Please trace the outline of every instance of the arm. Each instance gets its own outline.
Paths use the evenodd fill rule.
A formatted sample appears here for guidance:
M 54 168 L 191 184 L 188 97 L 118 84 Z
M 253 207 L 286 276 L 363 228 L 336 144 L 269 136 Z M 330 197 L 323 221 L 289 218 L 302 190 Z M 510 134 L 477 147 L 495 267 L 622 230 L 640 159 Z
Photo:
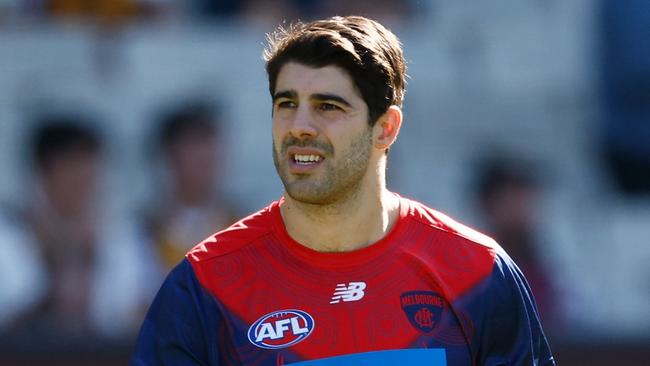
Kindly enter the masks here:
M 477 359 L 479 365 L 555 365 L 550 349 L 541 325 L 537 308 L 530 289 L 523 275 L 511 259 L 501 250 L 495 259 L 495 266 L 489 283 L 483 297 L 484 315 L 477 339 L 478 352 Z
M 147 314 L 141 329 L 134 354 L 131 361 L 131 365 L 218 365 L 218 357 L 215 345 L 218 311 L 214 301 L 199 284 L 189 262 L 185 259 L 169 274 L 155 298 Z

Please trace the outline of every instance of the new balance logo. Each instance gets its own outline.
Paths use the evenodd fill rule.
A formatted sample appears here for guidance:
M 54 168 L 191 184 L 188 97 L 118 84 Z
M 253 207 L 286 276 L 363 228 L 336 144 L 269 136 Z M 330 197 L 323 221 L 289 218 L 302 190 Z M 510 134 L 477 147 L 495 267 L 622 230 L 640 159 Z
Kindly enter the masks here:
M 335 289 L 333 296 L 329 304 L 335 304 L 341 301 L 346 302 L 357 301 L 363 298 L 365 294 L 363 290 L 367 287 L 365 282 L 350 282 L 348 285 L 344 284 L 338 284 Z

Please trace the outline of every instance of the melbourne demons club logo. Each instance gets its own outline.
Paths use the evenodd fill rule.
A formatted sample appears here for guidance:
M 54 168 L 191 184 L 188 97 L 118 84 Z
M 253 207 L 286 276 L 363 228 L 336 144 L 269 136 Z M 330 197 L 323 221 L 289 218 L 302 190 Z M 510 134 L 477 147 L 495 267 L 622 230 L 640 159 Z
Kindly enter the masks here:
M 410 291 L 402 294 L 400 300 L 401 306 L 411 324 L 419 330 L 425 333 L 432 332 L 439 324 L 445 305 L 445 301 L 441 296 L 434 292 L 426 291 Z
M 277 311 L 264 315 L 252 324 L 248 331 L 248 338 L 251 343 L 258 347 L 268 349 L 277 349 L 289 347 L 307 338 L 312 332 L 314 328 L 314 319 L 307 313 L 303 311 L 294 309 Z

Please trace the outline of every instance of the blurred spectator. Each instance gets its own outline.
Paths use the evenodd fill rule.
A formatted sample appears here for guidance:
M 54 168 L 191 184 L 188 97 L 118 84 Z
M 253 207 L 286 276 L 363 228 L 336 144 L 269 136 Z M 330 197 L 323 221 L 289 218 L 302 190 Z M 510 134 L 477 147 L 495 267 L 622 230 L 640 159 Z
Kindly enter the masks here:
M 40 245 L 40 249 L 51 281 L 51 286 L 43 301 L 30 317 L 44 325 L 72 331 L 88 331 L 90 326 L 88 322 L 90 281 L 96 255 L 93 198 L 96 192 L 101 153 L 100 139 L 94 133 L 70 122 L 61 121 L 59 125 L 46 126 L 36 134 L 34 143 L 37 172 L 42 191 L 36 191 L 31 206 L 27 213 L 29 225 Z
M 209 105 L 198 102 L 181 106 L 165 114 L 161 119 L 157 135 L 157 147 L 164 162 L 167 177 L 165 186 L 150 214 L 149 227 L 155 250 L 158 254 L 165 272 L 178 263 L 189 249 L 211 234 L 230 225 L 237 217 L 236 212 L 221 191 L 220 182 L 222 178 L 224 158 L 217 111 Z
M 357 14 L 387 21 L 394 24 L 411 19 L 416 13 L 416 8 L 421 9 L 431 6 L 424 2 L 418 2 L 411 0 L 378 0 L 369 2 L 364 0 L 276 0 L 272 1 L 260 0 L 34 0 L 23 2 L 9 0 L 7 4 L 0 0 L 0 21 L 5 13 L 9 16 L 27 15 L 32 16 L 41 16 L 59 20 L 95 24 L 115 29 L 119 27 L 136 22 L 144 22 L 162 20 L 169 20 L 193 23 L 199 21 L 235 23 L 242 21 L 246 23 L 259 24 L 263 26 L 285 20 L 300 19 L 306 21 L 325 16 Z
M 357 0 L 282 0 L 273 2 L 262 0 L 241 0 L 241 16 L 250 22 L 263 24 L 274 23 L 284 20 L 300 19 L 306 21 L 321 17 L 326 17 L 334 15 L 361 15 L 395 24 L 408 19 L 413 16 L 415 12 L 413 2 L 406 0 L 377 0 L 373 1 Z
M 128 20 L 145 18 L 150 17 L 156 13 L 156 1 L 130 0 L 44 0 L 43 5 L 44 11 L 48 14 L 56 18 L 67 20 L 83 20 L 87 21 L 91 20 L 106 25 L 119 25 L 124 23 Z
M 479 172 L 476 189 L 478 205 L 488 233 L 506 250 L 525 274 L 537 302 L 544 325 L 550 329 L 556 328 L 560 313 L 552 278 L 540 257 L 542 246 L 538 224 L 540 189 L 537 175 L 532 164 L 509 159 L 495 158 L 483 162 Z
M 271 24 L 283 21 L 288 21 L 294 19 L 308 19 L 314 16 L 314 13 L 319 10 L 320 4 L 320 0 L 308 0 L 304 1 L 296 0 L 281 0 L 272 2 L 263 0 L 241 0 L 242 7 L 241 10 L 241 19 L 246 22 L 254 24 L 258 24 L 263 27 L 267 27 Z
M 643 0 L 618 1 L 614 0 L 602 0 L 601 15 L 602 89 L 604 116 L 603 150 L 606 164 L 617 188 L 622 192 L 628 194 L 650 194 L 650 47 L 647 46 L 650 34 L 650 2 Z
M 373 1 L 355 0 L 328 0 L 326 1 L 321 1 L 322 13 L 326 15 L 331 15 L 335 14 L 346 15 L 356 14 L 366 16 L 375 19 L 381 19 L 392 24 L 407 20 L 415 14 L 414 3 L 409 0 L 377 0 Z
M 132 333 L 141 319 L 141 310 L 151 296 L 151 291 L 146 291 L 145 264 L 138 262 L 144 255 L 139 250 L 137 233 L 126 224 L 129 218 L 109 219 L 100 209 L 99 191 L 103 170 L 104 144 L 98 133 L 82 118 L 74 116 L 46 116 L 40 123 L 28 144 L 33 162 L 34 183 L 24 208 L 5 214 L 5 231 L 1 232 L 3 255 L 17 260 L 11 267 L 3 269 L 5 277 L 19 284 L 6 292 L 22 307 L 5 316 L 4 326 L 0 325 L 0 330 L 28 339 L 33 336 L 49 338 L 54 340 L 69 337 L 104 336 L 118 336 Z

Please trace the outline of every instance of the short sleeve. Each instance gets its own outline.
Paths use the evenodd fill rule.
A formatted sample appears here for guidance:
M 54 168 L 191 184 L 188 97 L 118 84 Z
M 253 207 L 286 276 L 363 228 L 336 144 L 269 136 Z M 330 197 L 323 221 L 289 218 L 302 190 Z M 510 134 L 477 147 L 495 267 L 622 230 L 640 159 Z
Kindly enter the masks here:
M 508 255 L 502 252 L 495 257 L 494 270 L 482 296 L 481 303 L 483 319 L 478 330 L 480 336 L 475 338 L 478 364 L 494 366 L 501 365 L 533 365 L 538 366 L 555 365 L 554 360 L 540 321 L 538 310 L 530 289 L 525 278 L 519 269 Z

